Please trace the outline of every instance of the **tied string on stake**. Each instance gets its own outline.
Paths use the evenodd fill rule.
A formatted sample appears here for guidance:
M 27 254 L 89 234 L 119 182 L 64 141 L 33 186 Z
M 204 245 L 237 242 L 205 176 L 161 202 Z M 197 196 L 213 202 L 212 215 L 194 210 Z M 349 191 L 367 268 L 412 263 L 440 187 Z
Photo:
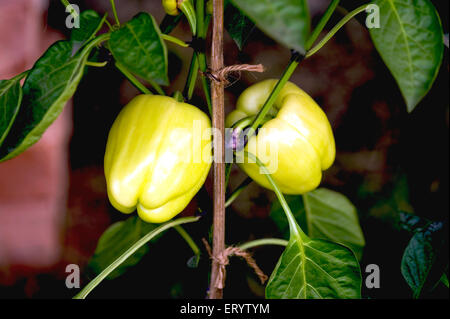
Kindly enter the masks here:
M 199 72 L 203 75 L 207 77 L 211 80 L 224 84 L 225 86 L 229 86 L 230 82 L 228 79 L 229 75 L 233 73 L 238 74 L 238 79 L 234 82 L 230 84 L 232 84 L 239 80 L 241 72 L 256 72 L 261 73 L 265 71 L 264 66 L 261 64 L 256 65 L 242 64 L 236 65 L 228 66 L 216 71 L 213 71 L 209 69 L 205 72 Z
M 226 276 L 226 267 L 229 263 L 229 258 L 232 256 L 237 256 L 243 258 L 247 263 L 253 270 L 263 284 L 268 280 L 268 276 L 262 271 L 256 263 L 252 256 L 248 252 L 244 251 L 237 247 L 231 246 L 228 247 L 224 250 L 217 256 L 213 256 L 211 248 L 207 240 L 204 237 L 202 240 L 211 259 L 215 260 L 219 265 L 219 272 L 215 283 L 215 287 L 219 289 L 224 289 L 225 280 Z

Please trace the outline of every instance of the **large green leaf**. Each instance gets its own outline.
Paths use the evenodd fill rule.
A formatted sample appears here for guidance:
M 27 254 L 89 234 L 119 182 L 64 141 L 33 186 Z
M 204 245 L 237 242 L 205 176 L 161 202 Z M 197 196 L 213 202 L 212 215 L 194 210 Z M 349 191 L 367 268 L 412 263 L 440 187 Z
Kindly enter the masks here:
M 248 18 L 237 8 L 231 4 L 230 0 L 225 1 L 225 8 L 224 25 L 226 29 L 231 37 L 235 42 L 240 50 L 242 50 L 246 41 L 249 38 L 252 31 L 255 27 L 254 23 Z
M 49 48 L 44 54 L 35 64 L 31 70 L 24 84 L 23 91 L 24 97 L 18 114 L 9 134 L 0 149 L 0 162 L 10 159 L 18 155 L 37 142 L 45 131 L 54 121 L 62 111 L 66 103 L 73 95 L 83 74 L 83 70 L 89 54 L 92 48 L 97 42 L 92 42 L 81 51 L 72 57 L 72 44 L 68 41 L 58 41 Z
M 250 18 L 258 27 L 275 40 L 281 43 L 291 49 L 295 49 L 301 53 L 305 53 L 305 44 L 309 35 L 310 27 L 310 19 L 309 12 L 306 0 L 232 0 L 232 2 Z
M 361 276 L 359 264 L 355 256 L 352 251 L 344 246 L 323 240 L 313 240 L 306 236 L 297 225 L 297 231 L 292 231 L 289 242 L 269 280 L 266 290 L 266 297 L 270 299 L 357 299 L 361 297 Z
M 359 223 L 357 211 L 353 204 L 344 195 L 327 189 L 321 188 L 301 196 L 290 196 L 286 198 L 292 211 L 297 221 L 311 238 L 316 239 L 324 239 L 339 243 L 352 249 L 358 258 L 361 258 L 363 249 L 365 245 L 364 237 Z M 286 238 L 289 238 L 289 226 L 278 200 L 273 206 L 271 212 L 271 216 Z
M 1 80 L 0 83 L 0 146 L 1 146 L 9 131 L 16 117 L 19 110 L 22 98 L 22 88 L 20 82 L 21 77 L 17 77 L 10 80 Z
M 370 29 L 371 36 L 378 51 L 397 82 L 406 101 L 408 111 L 411 112 L 429 91 L 438 73 L 443 57 L 443 31 L 441 21 L 435 8 L 429 0 L 373 0 L 372 2 L 380 7 L 380 28 Z
M 164 85 L 168 85 L 168 58 L 166 46 L 160 35 L 161 33 L 153 17 L 146 13 L 140 13 L 118 30 L 113 32 L 109 41 L 109 47 L 115 59 L 130 71 L 135 74 L 150 82 L 154 81 L 159 84 Z
M 94 254 L 89 263 L 89 267 L 94 273 L 96 275 L 100 273 L 108 266 L 119 257 L 128 249 L 146 234 L 160 226 L 143 222 L 139 217 L 133 216 L 124 221 L 118 222 L 110 226 L 102 235 L 99 240 Z M 137 264 L 148 251 L 149 249 L 148 245 L 142 247 L 138 250 L 111 273 L 107 278 L 109 279 L 113 279 L 123 274 L 127 269 Z M 158 237 L 152 240 L 157 240 Z
M 80 28 L 74 28 L 72 31 L 70 40 L 78 46 L 81 46 L 88 41 L 92 39 L 102 26 L 102 18 L 96 11 L 92 10 L 85 10 L 80 15 Z
M 448 241 L 446 248 L 445 238 L 443 238 L 443 224 L 438 222 L 430 224 L 424 228 L 419 228 L 413 236 L 404 252 L 401 264 L 401 271 L 403 276 L 413 292 L 414 298 L 419 298 L 424 292 L 432 289 L 438 281 L 440 281 L 446 268 L 448 267 Z

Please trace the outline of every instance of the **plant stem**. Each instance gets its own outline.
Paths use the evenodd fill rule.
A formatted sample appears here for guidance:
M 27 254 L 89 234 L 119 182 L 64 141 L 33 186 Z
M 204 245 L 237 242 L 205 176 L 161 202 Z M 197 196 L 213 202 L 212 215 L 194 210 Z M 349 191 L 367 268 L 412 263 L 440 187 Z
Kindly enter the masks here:
M 200 256 L 200 249 L 190 235 L 186 232 L 182 226 L 178 225 L 176 226 L 174 226 L 174 228 L 186 242 L 192 250 L 193 252 L 197 257 Z
M 196 0 L 197 24 L 197 36 L 200 41 L 205 41 L 211 18 L 208 14 L 205 20 L 205 0 Z M 202 76 L 201 79 L 202 86 L 210 115 L 212 115 L 212 109 L 211 92 L 210 85 L 208 79 L 204 76 Z M 200 69 L 204 74 L 207 70 L 207 62 L 206 55 L 204 51 L 197 53 L 198 64 Z
M 288 245 L 288 241 L 286 240 L 274 238 L 264 238 L 266 239 L 253 240 L 255 241 L 248 242 L 237 247 L 243 250 L 247 250 L 255 247 L 267 245 L 271 245 L 286 246 Z
M 147 234 L 139 240 L 128 249 L 119 257 L 107 267 L 95 278 L 78 293 L 73 299 L 83 299 L 99 284 L 112 272 L 139 249 L 155 237 L 166 230 L 179 225 L 198 221 L 200 217 L 188 217 L 186 218 L 182 218 L 170 221 L 160 226 Z
M 285 213 L 289 223 L 291 235 L 294 234 L 300 236 L 301 229 L 297 225 L 297 223 L 294 216 L 281 191 L 265 166 L 256 156 L 248 152 L 244 152 L 244 155 L 257 163 L 258 166 L 262 169 L 273 189 Z
M 251 184 L 254 181 L 250 178 L 247 178 L 241 185 L 237 187 L 235 191 L 232 193 L 228 199 L 225 204 L 225 208 L 229 207 L 240 194 L 245 190 L 247 186 Z
M 224 122 L 225 118 L 224 109 L 224 84 L 220 82 L 212 81 L 212 94 L 213 116 L 212 120 L 214 129 L 220 133 L 215 136 L 213 141 L 215 158 L 214 165 L 214 202 L 213 233 L 213 256 L 219 256 L 225 248 L 225 143 L 224 139 L 225 135 L 225 127 Z M 224 6 L 223 0 L 213 0 L 213 24 L 212 47 L 211 61 L 213 70 L 219 70 L 223 68 L 224 61 L 223 52 L 223 40 L 224 28 L 223 24 Z M 217 260 L 213 258 L 211 274 L 209 296 L 210 299 L 223 299 L 223 291 L 215 286 L 219 272 L 220 265 Z
M 261 109 L 253 122 L 251 126 L 252 131 L 256 133 L 256 130 L 263 121 L 269 112 L 279 95 L 284 86 L 288 81 L 303 58 L 298 53 L 294 53 L 288 66 L 285 70 L 282 76 L 271 93 L 269 97 Z
M 108 62 L 107 61 L 103 62 L 97 62 L 87 61 L 86 64 L 87 66 L 98 67 L 102 67 L 106 66 Z
M 179 8 L 183 13 L 186 17 L 188 21 L 191 28 L 191 30 L 194 36 L 197 34 L 197 21 L 196 12 L 192 3 L 190 0 L 186 0 L 188 1 L 183 1 L 179 6 Z
M 316 41 L 322 31 L 331 17 L 334 12 L 340 1 L 341 0 L 333 0 L 328 7 L 321 19 L 312 33 L 306 44 L 306 50 L 308 51 Z
M 115 4 L 115 1 L 114 0 L 110 0 L 111 5 L 115 19 L 117 25 L 120 26 L 120 22 L 118 18 L 117 12 Z
M 158 94 L 164 96 L 166 95 L 164 91 L 161 87 L 160 85 L 159 85 L 155 82 L 149 79 L 147 79 L 147 80 L 151 86 L 155 89 Z
M 68 0 L 61 0 L 61 2 L 66 8 L 69 7 L 70 7 L 71 10 L 70 13 L 74 19 L 78 17 L 78 14 L 71 5 Z
M 203 89 L 207 103 L 210 114 L 212 114 L 212 104 L 211 93 L 210 84 L 206 76 L 202 76 L 201 79 Z M 200 70 L 204 73 L 208 72 L 207 71 L 207 65 L 206 54 L 203 52 L 199 52 L 198 55 L 198 59 Z
M 135 87 L 143 93 L 146 94 L 152 95 L 153 93 L 149 90 L 135 77 L 124 67 L 120 64 L 121 63 L 116 62 L 115 66 Z
M 165 34 L 161 34 L 161 38 L 166 41 L 171 42 L 185 48 L 189 47 L 189 45 L 183 41 L 175 37 Z
M 360 13 L 366 10 L 366 9 L 369 4 L 365 4 L 365 5 L 359 7 L 346 15 L 329 33 L 313 48 L 307 52 L 306 57 L 307 58 L 311 57 L 313 55 L 323 47 L 340 29 L 349 21 L 355 16 Z
M 191 57 L 191 62 L 187 79 L 184 91 L 184 94 L 187 99 L 187 101 L 191 101 L 194 91 L 196 82 L 198 77 L 199 65 L 197 56 L 197 52 L 193 52 L 192 59 Z

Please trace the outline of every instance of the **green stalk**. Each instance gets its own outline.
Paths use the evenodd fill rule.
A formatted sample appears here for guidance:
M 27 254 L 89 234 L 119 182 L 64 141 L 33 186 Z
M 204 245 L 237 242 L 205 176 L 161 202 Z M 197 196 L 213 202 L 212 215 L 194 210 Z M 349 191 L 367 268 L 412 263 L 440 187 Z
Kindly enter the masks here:
M 196 0 L 197 25 L 198 31 L 197 36 L 200 40 L 205 41 L 211 17 L 207 15 L 205 20 L 205 0 Z M 212 114 L 212 105 L 211 92 L 210 85 L 207 78 L 204 76 L 201 77 L 202 86 L 205 96 L 206 101 L 208 106 L 209 113 Z M 198 64 L 201 72 L 206 73 L 207 71 L 207 61 L 205 52 L 197 52 Z
M 183 224 L 195 222 L 199 220 L 199 217 L 190 217 L 186 218 L 182 218 L 170 221 L 162 225 L 150 232 L 139 240 L 128 249 L 119 257 L 107 267 L 95 278 L 78 293 L 73 299 L 85 299 L 87 295 L 111 273 L 120 265 L 131 256 L 140 248 L 146 244 L 155 237 L 161 233 L 173 227 Z
M 189 246 L 197 258 L 198 259 L 199 259 L 200 253 L 200 249 L 190 235 L 186 232 L 182 226 L 178 225 L 176 226 L 174 226 L 174 228 L 185 241 Z
M 196 51 L 195 53 L 194 51 L 191 59 L 191 63 L 184 91 L 184 94 L 189 102 L 192 99 L 195 87 L 196 82 L 198 77 L 199 65 L 197 55 Z
M 120 22 L 118 18 L 117 12 L 114 0 L 110 0 L 111 5 L 115 19 L 117 26 L 121 27 L 120 26 Z
M 264 119 L 268 114 L 279 95 L 281 91 L 289 80 L 292 75 L 301 61 L 302 57 L 297 54 L 294 54 L 288 66 L 280 79 L 271 93 L 269 97 L 261 109 L 253 122 L 251 126 L 252 131 L 256 133 L 256 129 L 260 126 Z
M 366 10 L 366 9 L 369 4 L 365 4 L 365 5 L 359 7 L 346 15 L 328 34 L 313 48 L 307 52 L 306 57 L 307 58 L 311 57 L 313 55 L 323 47 L 341 28 L 354 17 L 358 14 Z
M 116 62 L 115 65 L 118 70 L 140 91 L 145 94 L 153 95 L 153 93 L 149 90 L 133 75 L 123 66 L 120 63 Z
M 197 21 L 196 12 L 192 3 L 191 0 L 184 0 L 179 6 L 179 8 L 183 13 L 186 17 L 188 21 L 191 28 L 191 30 L 194 36 L 197 34 Z
M 255 247 L 267 245 L 287 246 L 288 245 L 288 241 L 286 240 L 274 238 L 264 238 L 266 239 L 253 240 L 255 241 L 248 242 L 237 247 L 244 251 Z
M 78 14 L 71 5 L 68 1 L 69 0 L 61 0 L 61 2 L 66 8 L 70 6 L 71 11 L 70 13 L 74 19 L 78 17 Z
M 299 237 L 303 237 L 305 235 L 302 231 L 298 226 L 294 216 L 281 191 L 265 166 L 256 156 L 248 152 L 244 152 L 244 155 L 249 158 L 257 164 L 263 172 L 271 185 L 285 213 L 289 223 L 290 228 L 291 236 L 294 234 Z
M 171 42 L 185 48 L 189 47 L 189 45 L 183 41 L 173 36 L 172 36 L 165 34 L 161 34 L 161 38 L 166 41 Z
M 86 64 L 87 66 L 98 67 L 102 67 L 106 66 L 108 62 L 107 61 L 103 62 L 99 62 L 87 61 Z
M 330 4 L 316 27 L 309 38 L 306 44 L 306 50 L 309 50 L 315 42 L 326 25 L 339 4 L 340 0 L 333 0 Z
M 254 181 L 250 178 L 247 178 L 242 184 L 238 186 L 234 192 L 232 193 L 228 199 L 225 204 L 225 208 L 229 207 L 239 196 L 247 187 L 249 185 Z

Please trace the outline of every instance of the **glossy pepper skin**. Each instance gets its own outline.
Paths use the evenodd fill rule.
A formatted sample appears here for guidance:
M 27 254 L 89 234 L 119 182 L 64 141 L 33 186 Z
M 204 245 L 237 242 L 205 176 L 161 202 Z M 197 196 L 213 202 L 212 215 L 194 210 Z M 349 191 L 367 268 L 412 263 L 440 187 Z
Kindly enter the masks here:
M 272 176 L 284 194 L 304 194 L 318 187 L 322 178 L 322 172 L 330 167 L 334 163 L 336 153 L 334 136 L 329 122 L 326 115 L 310 96 L 294 84 L 289 81 L 282 90 L 272 109 L 271 114 L 274 118 L 265 123 L 257 135 L 250 138 L 245 149 L 254 154 L 253 150 L 264 152 L 270 143 L 276 143 L 278 169 L 274 170 Z M 237 109 L 228 115 L 226 122 L 227 127 L 230 127 L 241 119 L 258 114 L 263 105 L 276 85 L 277 80 L 266 80 L 250 87 L 244 91 L 237 101 Z M 272 189 L 265 175 L 261 174 L 259 167 L 254 163 L 250 163 L 247 159 L 240 166 L 254 181 L 266 188 Z M 272 156 L 265 161 L 261 157 L 260 160 L 267 166 L 271 166 Z
M 121 112 L 115 121 L 109 133 L 104 162 L 104 167 L 109 199 L 113 206 L 123 213 L 128 214 L 137 209 L 139 215 L 144 221 L 152 223 L 162 223 L 171 219 L 184 209 L 203 185 L 210 169 L 211 163 L 211 137 L 207 137 L 202 133 L 211 127 L 210 118 L 196 107 L 185 103 L 181 103 L 170 97 L 147 95 L 140 95 L 133 99 Z M 203 152 L 204 156 L 198 156 Z

